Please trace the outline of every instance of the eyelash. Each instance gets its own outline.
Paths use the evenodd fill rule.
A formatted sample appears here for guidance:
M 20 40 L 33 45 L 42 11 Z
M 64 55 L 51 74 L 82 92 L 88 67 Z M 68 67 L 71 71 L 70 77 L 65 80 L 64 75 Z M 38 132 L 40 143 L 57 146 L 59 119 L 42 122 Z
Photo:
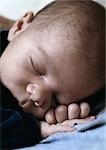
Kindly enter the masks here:
M 40 75 L 42 75 L 35 67 L 32 60 L 31 55 L 30 58 L 31 64 L 34 70 L 35 71 Z

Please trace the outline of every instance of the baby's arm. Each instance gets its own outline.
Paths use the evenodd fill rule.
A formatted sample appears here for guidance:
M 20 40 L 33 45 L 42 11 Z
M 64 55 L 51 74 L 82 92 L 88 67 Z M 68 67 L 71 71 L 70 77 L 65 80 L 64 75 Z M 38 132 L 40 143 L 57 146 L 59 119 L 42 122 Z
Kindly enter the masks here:
M 61 123 L 66 120 L 69 120 L 81 118 L 85 118 L 89 115 L 90 109 L 90 107 L 88 103 L 84 102 L 83 102 L 79 104 L 75 103 L 73 103 L 67 106 L 63 105 L 59 105 L 55 108 L 53 108 L 53 107 L 49 109 L 45 116 L 45 120 L 50 124 L 52 124 L 57 123 L 55 122 Z

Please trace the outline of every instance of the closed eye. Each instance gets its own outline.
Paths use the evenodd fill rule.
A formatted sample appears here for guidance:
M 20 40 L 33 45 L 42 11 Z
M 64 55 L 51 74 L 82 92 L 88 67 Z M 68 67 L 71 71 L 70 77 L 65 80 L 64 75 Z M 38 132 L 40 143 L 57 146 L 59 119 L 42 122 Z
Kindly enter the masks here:
M 41 74 L 37 68 L 35 68 L 35 64 L 34 66 L 32 58 L 30 55 L 30 61 L 33 68 L 35 72 L 39 74 L 40 76 Z

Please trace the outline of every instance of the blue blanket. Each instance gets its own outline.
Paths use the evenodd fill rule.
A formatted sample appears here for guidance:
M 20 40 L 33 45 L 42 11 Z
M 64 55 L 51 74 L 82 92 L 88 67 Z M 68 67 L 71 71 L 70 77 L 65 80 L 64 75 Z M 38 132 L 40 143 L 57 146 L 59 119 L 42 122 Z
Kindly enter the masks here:
M 81 150 L 106 150 L 106 142 L 105 144 L 106 138 L 106 111 L 104 111 L 100 113 L 95 120 L 92 121 L 83 125 L 76 125 L 77 130 L 75 132 L 71 133 L 57 133 L 50 136 L 44 140 L 39 144 L 31 147 L 19 149 L 22 150 L 61 150 Z

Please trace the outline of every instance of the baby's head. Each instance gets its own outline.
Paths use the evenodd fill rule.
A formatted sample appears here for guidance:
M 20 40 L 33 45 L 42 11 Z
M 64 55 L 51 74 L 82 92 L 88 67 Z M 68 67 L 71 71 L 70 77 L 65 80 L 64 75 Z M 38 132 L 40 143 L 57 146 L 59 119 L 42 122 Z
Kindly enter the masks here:
M 104 45 L 105 11 L 103 7 L 93 2 L 89 1 L 70 1 L 66 0 L 68 1 L 54 2 L 50 4 L 45 8 L 38 12 L 35 16 L 30 12 L 25 15 L 15 23 L 11 29 L 8 37 L 10 41 L 11 41 L 6 49 L 0 59 L 0 77 L 2 82 L 12 93 L 17 99 L 24 110 L 32 113 L 36 115 L 37 117 L 42 118 L 47 110 L 53 105 L 54 101 L 56 101 L 61 104 L 65 104 L 67 105 L 70 103 L 79 101 L 100 90 L 104 85 L 104 76 L 105 50 Z

